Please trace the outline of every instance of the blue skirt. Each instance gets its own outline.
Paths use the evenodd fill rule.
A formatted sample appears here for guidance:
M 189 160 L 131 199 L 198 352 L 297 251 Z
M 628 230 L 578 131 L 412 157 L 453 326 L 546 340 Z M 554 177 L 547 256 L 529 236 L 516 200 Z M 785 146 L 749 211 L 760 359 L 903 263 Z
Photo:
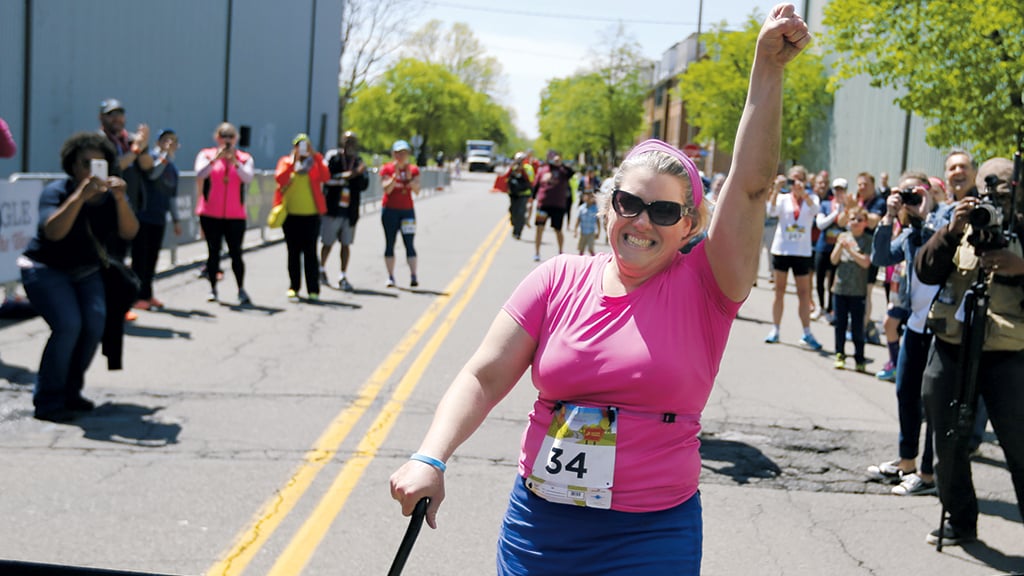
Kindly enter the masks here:
M 580 507 L 549 502 L 535 495 L 525 487 L 523 478 L 517 476 L 499 536 L 497 549 L 497 572 L 498 576 L 598 574 L 603 576 L 649 574 L 699 576 L 702 550 L 702 511 L 699 492 L 678 506 L 663 511 L 636 513 Z

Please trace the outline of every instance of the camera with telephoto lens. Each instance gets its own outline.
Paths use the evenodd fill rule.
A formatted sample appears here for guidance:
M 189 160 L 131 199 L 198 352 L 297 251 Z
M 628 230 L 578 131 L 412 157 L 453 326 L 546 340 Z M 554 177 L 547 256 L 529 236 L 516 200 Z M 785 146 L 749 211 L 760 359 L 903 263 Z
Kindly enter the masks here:
M 907 187 L 899 191 L 900 199 L 903 205 L 911 207 L 918 206 L 923 203 L 923 197 L 915 192 L 915 187 Z
M 972 231 L 967 240 L 975 249 L 978 253 L 1006 248 L 1009 242 L 1002 230 L 1004 216 L 1002 206 L 995 201 L 997 185 L 1001 183 L 997 175 L 989 175 L 985 177 L 986 190 L 985 194 L 979 197 L 979 201 L 968 215 L 968 221 L 971 225 Z

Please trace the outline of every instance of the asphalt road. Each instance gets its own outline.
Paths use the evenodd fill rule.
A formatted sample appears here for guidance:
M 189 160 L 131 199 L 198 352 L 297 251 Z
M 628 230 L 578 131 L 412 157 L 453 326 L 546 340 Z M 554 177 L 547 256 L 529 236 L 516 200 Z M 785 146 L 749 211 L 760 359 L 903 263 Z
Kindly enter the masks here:
M 388 493 L 387 476 L 416 449 L 439 397 L 472 351 L 514 286 L 532 267 L 532 242 L 511 239 L 505 196 L 487 193 L 491 178 L 466 174 L 450 188 L 417 202 L 420 287 L 412 290 L 399 246 L 398 289 L 386 289 L 379 213 L 368 212 L 358 226 L 350 276 L 356 293 L 325 290 L 321 302 L 288 303 L 284 245 L 278 241 L 253 247 L 246 254 L 247 288 L 256 306 L 238 308 L 231 273 L 219 288 L 225 303 L 205 303 L 207 287 L 188 266 L 163 275 L 155 287 L 167 310 L 144 313 L 128 330 L 124 371 L 110 373 L 99 355 L 87 375 L 87 395 L 101 404 L 95 413 L 64 426 L 31 419 L 31 386 L 49 330 L 39 318 L 0 328 L 0 559 L 172 574 L 386 574 L 407 523 Z M 923 542 L 941 513 L 936 497 L 894 497 L 887 486 L 864 481 L 865 466 L 896 457 L 897 422 L 894 385 L 851 371 L 835 371 L 829 357 L 799 348 L 794 294 L 789 296 L 780 345 L 763 344 L 770 316 L 771 286 L 762 278 L 736 320 L 716 387 L 704 414 L 702 490 L 705 522 L 704 575 L 988 575 L 1024 570 L 1024 531 L 1001 450 L 990 435 L 973 467 L 982 511 L 978 543 L 937 553 Z M 447 494 L 436 531 L 424 528 L 406 567 L 405 574 L 476 575 L 493 573 L 494 542 L 514 476 L 520 435 L 534 396 L 527 376 L 449 462 Z M 827 324 L 817 322 L 814 332 L 828 348 L 833 340 Z M 871 372 L 884 362 L 885 349 L 870 346 Z M 541 254 L 555 255 L 554 235 L 549 231 Z M 191 256 L 200 258 L 206 248 L 195 245 Z

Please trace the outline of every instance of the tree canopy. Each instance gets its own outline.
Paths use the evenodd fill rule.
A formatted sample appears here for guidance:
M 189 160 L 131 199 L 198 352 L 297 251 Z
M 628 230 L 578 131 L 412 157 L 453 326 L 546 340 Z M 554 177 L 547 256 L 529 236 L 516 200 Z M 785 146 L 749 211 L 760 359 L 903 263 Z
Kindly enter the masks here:
M 439 149 L 450 155 L 454 152 L 461 152 L 467 139 L 476 138 L 492 139 L 501 144 L 507 141 L 512 125 L 508 111 L 494 102 L 487 95 L 473 90 L 442 65 L 407 58 L 400 61 L 383 73 L 379 81 L 356 92 L 349 107 L 349 125 L 360 134 L 362 144 L 369 150 L 387 151 L 395 138 L 409 139 L 414 135 L 422 136 L 424 155 L 431 156 Z
M 754 50 L 763 19 L 755 13 L 748 18 L 743 30 L 728 33 L 723 22 L 701 37 L 706 49 L 706 58 L 690 64 L 680 78 L 679 91 L 684 102 L 689 123 L 699 129 L 695 139 L 705 146 L 714 141 L 717 149 L 729 154 L 733 150 L 735 135 L 745 104 Z M 827 90 L 827 70 L 820 55 L 805 51 L 786 67 L 783 92 L 782 140 L 780 154 L 782 159 L 797 160 L 803 155 L 808 137 L 815 121 L 824 118 L 833 96 Z
M 500 63 L 495 57 L 486 55 L 485 50 L 466 23 L 455 22 L 447 32 L 443 30 L 443 23 L 436 19 L 430 21 L 414 33 L 408 40 L 403 51 L 404 55 L 429 63 L 441 65 L 454 74 L 473 90 L 494 96 L 498 93 L 503 69 Z
M 569 77 L 550 80 L 542 93 L 539 115 L 540 139 L 538 146 L 558 149 L 566 159 L 583 153 L 595 158 L 602 158 L 614 165 L 621 149 L 631 144 L 642 129 L 643 101 L 648 89 L 650 64 L 641 54 L 640 44 L 627 35 L 621 24 L 615 31 L 601 36 L 611 40 L 602 44 L 602 49 L 592 53 L 591 69 Z
M 980 156 L 1008 155 L 1017 147 L 1016 136 L 1024 120 L 1024 112 L 1019 105 L 1024 79 L 1024 5 L 1018 0 L 977 0 L 967 9 L 963 4 L 944 0 L 833 0 L 824 7 L 824 21 L 829 29 L 822 43 L 837 57 L 835 84 L 861 74 L 869 75 L 871 85 L 894 87 L 902 94 L 895 101 L 901 109 L 915 113 L 927 121 L 926 142 L 935 147 L 965 146 Z

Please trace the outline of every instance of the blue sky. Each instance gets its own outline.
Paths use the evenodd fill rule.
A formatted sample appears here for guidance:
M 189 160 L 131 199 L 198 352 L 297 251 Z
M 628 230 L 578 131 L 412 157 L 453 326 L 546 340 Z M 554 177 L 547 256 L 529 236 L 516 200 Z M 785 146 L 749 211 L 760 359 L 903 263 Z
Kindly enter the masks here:
M 646 57 L 658 60 L 663 52 L 698 29 L 699 0 L 636 0 L 620 1 L 598 0 L 519 0 L 514 3 L 499 3 L 468 0 L 427 0 L 418 18 L 425 22 L 434 18 L 446 23 L 463 22 L 470 26 L 487 51 L 502 63 L 507 85 L 501 101 L 515 111 L 517 127 L 531 139 L 538 134 L 536 115 L 542 90 L 548 79 L 569 76 L 587 65 L 591 51 L 600 46 L 601 39 L 613 32 L 619 20 L 623 21 L 629 34 L 639 42 Z M 704 0 L 701 30 L 706 31 L 713 25 L 725 20 L 730 28 L 740 27 L 755 9 L 765 16 L 775 2 L 752 0 Z

